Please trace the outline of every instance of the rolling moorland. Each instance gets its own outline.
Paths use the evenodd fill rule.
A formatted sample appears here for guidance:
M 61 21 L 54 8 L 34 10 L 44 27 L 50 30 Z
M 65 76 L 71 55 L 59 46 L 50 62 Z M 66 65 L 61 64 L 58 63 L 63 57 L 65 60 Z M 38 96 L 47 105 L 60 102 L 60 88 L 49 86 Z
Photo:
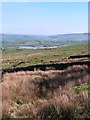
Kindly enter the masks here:
M 0 43 L 2 43 L 3 47 L 6 48 L 12 49 L 13 48 L 15 49 L 16 48 L 18 49 L 21 45 L 24 46 L 28 46 L 26 45 L 31 46 L 56 46 L 69 45 L 83 43 L 89 42 L 88 41 L 89 34 L 87 33 L 78 33 L 76 34 L 67 34 L 53 35 L 49 36 L 37 35 L 26 35 L 10 34 L 0 34 Z
M 45 49 L 41 50 L 41 49 L 36 50 L 26 49 L 18 49 L 21 44 L 22 46 L 22 43 L 18 45 L 18 47 L 13 46 L 9 43 L 4 41 L 3 44 L 4 49 L 2 51 L 2 57 L 0 60 L 2 60 L 2 72 L 6 70 L 6 71 L 2 76 L 1 83 L 3 86 L 2 92 L 3 106 L 3 113 L 3 119 L 8 118 L 21 118 L 19 119 L 27 118 L 35 120 L 73 120 L 77 118 L 78 119 L 89 119 L 90 115 L 89 94 L 90 87 L 89 80 L 90 74 L 89 67 L 90 61 L 89 57 L 77 57 L 78 56 L 82 55 L 87 55 L 89 51 L 88 50 L 89 45 L 86 41 L 88 40 L 83 41 L 82 43 L 83 39 L 79 42 L 72 44 L 71 43 L 73 42 L 70 42 L 69 46 L 62 46 L 57 48 L 49 49 Z M 35 66 L 36 65 L 46 65 L 46 68 L 47 69 L 42 70 L 38 68 L 36 70 L 36 68 L 32 70 L 27 69 L 27 67 Z M 67 63 L 67 68 L 56 69 L 52 66 L 57 64 L 58 68 L 61 63 L 62 65 L 62 62 L 65 66 Z M 50 41 L 49 46 L 53 44 L 54 46 L 54 42 Z M 48 45 L 45 40 L 43 44 L 44 45 Z M 18 71 L 12 71 L 12 69 L 18 69 Z M 52 67 L 47 67 L 48 63 Z M 59 41 L 59 45 L 61 45 L 60 43 Z M 7 71 L 11 69 L 11 71 Z M 14 40 L 12 43 L 15 42 Z M 37 40 L 34 41 L 37 42 Z M 36 45 L 36 43 L 33 44 Z M 64 44 L 66 43 L 61 43 Z

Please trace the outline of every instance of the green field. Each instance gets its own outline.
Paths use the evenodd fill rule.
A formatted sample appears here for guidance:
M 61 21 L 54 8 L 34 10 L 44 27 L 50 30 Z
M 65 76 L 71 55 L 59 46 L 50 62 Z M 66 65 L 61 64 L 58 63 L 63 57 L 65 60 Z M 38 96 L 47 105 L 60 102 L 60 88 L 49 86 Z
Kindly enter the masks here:
M 2 56 L 3 60 L 2 62 L 2 66 L 3 70 L 5 68 L 15 67 L 19 67 L 22 66 L 22 67 L 35 64 L 39 64 L 43 63 L 43 64 L 47 63 L 51 63 L 62 59 L 65 59 L 70 56 L 73 55 L 87 54 L 88 52 L 88 45 L 86 44 L 77 44 L 79 45 L 66 46 L 58 48 L 53 49 L 41 50 L 27 50 L 23 49 L 21 50 L 11 49 L 3 51 L 2 52 Z M 20 64 L 18 63 L 23 62 Z

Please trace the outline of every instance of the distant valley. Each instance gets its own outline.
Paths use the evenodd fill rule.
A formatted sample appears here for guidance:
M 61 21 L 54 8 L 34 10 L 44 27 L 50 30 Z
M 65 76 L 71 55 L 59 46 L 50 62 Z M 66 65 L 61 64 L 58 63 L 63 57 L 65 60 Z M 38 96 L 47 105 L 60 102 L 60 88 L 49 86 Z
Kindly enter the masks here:
M 0 34 L 0 44 L 2 44 L 2 47 L 5 48 L 10 49 L 14 48 L 17 49 L 21 47 L 22 46 L 38 47 L 51 47 L 58 46 L 69 45 L 83 43 L 87 43 L 88 41 L 88 33 L 78 33 L 76 34 L 66 34 L 52 35 L 48 36 L 40 35 L 27 35 L 11 34 Z

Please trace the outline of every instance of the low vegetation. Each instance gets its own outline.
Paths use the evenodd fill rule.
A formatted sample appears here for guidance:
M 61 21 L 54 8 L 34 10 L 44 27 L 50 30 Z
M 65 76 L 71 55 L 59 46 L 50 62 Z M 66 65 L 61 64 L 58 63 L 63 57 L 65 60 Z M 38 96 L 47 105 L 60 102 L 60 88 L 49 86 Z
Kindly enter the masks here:
M 88 45 L 86 44 L 78 44 L 80 45 L 67 46 L 54 49 L 42 50 L 13 50 L 15 49 L 11 50 L 12 49 L 8 50 L 2 51 L 2 59 L 3 59 L 2 63 L 2 67 L 3 69 L 8 68 L 15 67 L 13 66 L 17 67 L 21 67 L 21 66 L 23 67 L 35 64 L 41 64 L 50 63 L 54 62 L 52 63 L 60 62 L 61 59 L 62 61 L 71 55 L 86 54 L 88 53 Z M 23 64 L 18 64 L 21 62 Z
M 51 70 L 49 69 L 45 71 L 38 70 L 30 71 L 22 71 L 10 73 L 4 73 L 2 77 L 2 81 L 0 81 L 0 84 L 2 84 L 2 115 L 3 119 L 16 118 L 24 119 L 26 118 L 34 120 L 70 120 L 81 119 L 86 120 L 84 119 L 89 119 L 90 115 L 89 95 L 90 87 L 89 80 L 90 74 L 88 65 L 75 65 L 71 66 L 67 66 L 69 67 L 62 70 L 54 70 L 56 69 Z M 22 67 L 34 64 L 38 64 L 43 63 L 41 64 L 50 63 L 60 63 L 77 62 L 88 61 L 90 60 L 88 58 L 70 59 L 67 58 L 72 55 L 76 55 L 87 54 L 88 52 L 88 45 L 86 44 L 78 44 L 80 45 L 68 46 L 54 49 L 42 50 L 6 50 L 2 51 L 3 59 L 2 65 L 3 69 L 14 67 L 18 67 L 22 66 Z
M 58 70 L 56 71 L 52 70 L 43 72 L 44 71 L 36 71 L 32 72 L 28 71 L 24 72 L 25 71 L 14 73 L 6 73 L 3 78 L 3 118 L 29 118 L 43 120 L 60 120 L 60 119 L 64 120 L 69 119 L 71 120 L 77 118 L 83 118 L 81 119 L 89 118 L 90 114 L 89 109 L 88 93 L 90 89 L 90 86 L 88 82 L 88 77 L 90 76 L 88 72 L 88 66 L 84 65 L 82 66 L 78 65 L 76 66 L 68 67 L 67 69 L 59 71 Z

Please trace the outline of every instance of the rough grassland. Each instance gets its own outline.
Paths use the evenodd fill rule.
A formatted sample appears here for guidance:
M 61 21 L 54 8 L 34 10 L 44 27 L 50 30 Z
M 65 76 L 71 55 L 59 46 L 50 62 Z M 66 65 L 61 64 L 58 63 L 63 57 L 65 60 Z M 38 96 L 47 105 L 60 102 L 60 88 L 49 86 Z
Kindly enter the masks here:
M 88 77 L 90 77 L 89 73 L 88 72 L 88 66 L 84 65 L 82 66 L 78 65 L 78 66 L 69 67 L 68 69 L 59 71 L 54 71 L 54 70 L 43 72 L 44 71 L 39 71 L 29 72 L 31 71 L 23 72 L 25 71 L 14 73 L 6 73 L 3 78 L 3 118 L 31 118 L 34 120 L 61 120 L 65 120 L 67 119 L 72 120 L 75 118 L 81 118 L 86 119 L 84 118 L 89 118 L 90 114 L 89 110 L 89 104 L 88 91 L 90 90 L 90 86 L 88 83 Z
M 22 66 L 26 66 L 34 64 L 46 63 L 50 63 L 50 62 L 54 61 L 54 63 L 59 60 L 65 59 L 71 55 L 82 54 L 87 54 L 88 52 L 88 45 L 86 44 L 78 44 L 80 45 L 67 46 L 54 49 L 44 50 L 6 50 L 2 52 L 2 67 L 4 68 L 8 68 L 12 67 L 16 65 L 17 67 Z M 17 64 L 19 63 L 22 62 L 22 64 L 18 65 Z
M 22 118 L 28 118 L 32 120 L 64 120 L 89 119 L 90 115 L 90 111 L 89 96 L 90 86 L 89 82 L 90 72 L 87 65 L 73 65 L 73 66 L 66 68 L 68 69 L 61 70 L 57 70 L 39 71 L 41 70 L 33 71 L 22 71 L 11 73 L 7 73 L 3 75 L 1 85 L 2 83 L 2 98 L 3 102 L 2 107 L 3 119 L 10 118 L 17 118 L 15 119 Z M 49 63 L 54 62 L 52 63 L 60 62 L 86 61 L 90 60 L 85 58 L 83 59 L 68 59 L 66 58 L 72 55 L 83 54 L 87 54 L 88 52 L 88 45 L 86 44 L 79 44 L 81 45 L 70 46 L 47 50 L 7 50 L 3 51 L 3 68 L 8 68 L 13 66 L 16 65 L 16 67 L 22 66 L 26 66 L 34 64 L 47 63 Z M 24 62 L 18 66 L 19 61 L 20 62 Z

